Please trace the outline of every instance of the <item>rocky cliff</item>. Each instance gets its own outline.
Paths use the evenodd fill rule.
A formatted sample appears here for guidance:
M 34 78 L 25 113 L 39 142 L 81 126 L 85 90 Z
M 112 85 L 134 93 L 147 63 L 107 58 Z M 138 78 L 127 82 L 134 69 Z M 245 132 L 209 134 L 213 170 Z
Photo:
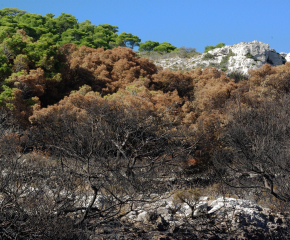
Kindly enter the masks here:
M 218 68 L 228 73 L 236 71 L 247 74 L 249 69 L 256 69 L 267 63 L 273 66 L 284 64 L 285 62 L 290 61 L 290 53 L 278 53 L 267 44 L 258 41 L 248 42 L 249 43 L 243 42 L 232 45 L 227 45 L 221 48 L 217 48 L 212 50 L 207 53 L 198 54 L 195 56 L 187 59 L 179 57 L 155 60 L 155 64 L 160 65 L 164 68 L 170 68 L 174 70 L 181 69 L 187 70 L 191 70 L 199 67 L 204 68 L 210 66 Z

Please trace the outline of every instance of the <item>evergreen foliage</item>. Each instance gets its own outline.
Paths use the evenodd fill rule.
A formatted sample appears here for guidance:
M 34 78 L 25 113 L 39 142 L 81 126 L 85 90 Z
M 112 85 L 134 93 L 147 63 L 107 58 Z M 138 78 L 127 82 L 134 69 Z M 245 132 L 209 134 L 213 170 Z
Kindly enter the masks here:
M 159 43 L 160 42 L 150 41 L 145 41 L 145 42 L 140 44 L 139 51 L 151 51 L 165 53 L 169 53 L 175 51 L 177 51 L 177 47 L 176 47 L 171 44 L 167 42 Z
M 207 52 L 216 48 L 221 48 L 226 45 L 224 44 L 226 43 L 222 43 L 222 42 L 214 46 L 210 45 L 211 46 L 206 46 L 204 52 L 204 53 L 208 53 Z
M 162 43 L 158 45 L 159 46 L 153 48 L 153 51 L 166 52 L 171 52 L 177 49 L 178 48 L 169 43 L 165 42 Z
M 215 58 L 215 56 L 209 53 L 206 53 L 203 57 L 202 59 L 205 60 L 210 60 Z
M 145 43 L 140 43 L 139 49 L 137 50 L 142 51 L 153 51 L 154 48 L 158 46 L 159 46 L 160 43 L 155 41 L 150 41 L 151 40 L 147 41 L 143 42 Z

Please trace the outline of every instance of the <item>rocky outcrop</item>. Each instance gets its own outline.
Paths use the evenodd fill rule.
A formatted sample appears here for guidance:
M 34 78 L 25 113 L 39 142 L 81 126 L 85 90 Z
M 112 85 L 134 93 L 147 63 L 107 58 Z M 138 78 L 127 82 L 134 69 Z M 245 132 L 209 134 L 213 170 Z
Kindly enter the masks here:
M 275 214 L 269 209 L 258 205 L 248 200 L 223 197 L 217 199 L 213 201 L 206 197 L 200 198 L 197 202 L 193 203 L 191 207 L 185 203 L 176 203 L 173 197 L 161 197 L 159 201 L 151 204 L 147 204 L 130 213 L 122 219 L 125 222 L 129 222 L 133 224 L 144 224 L 151 227 L 151 231 L 161 232 L 162 234 L 175 232 L 178 233 L 181 229 L 189 231 L 197 239 L 209 239 L 214 231 L 215 239 L 228 239 L 229 235 L 235 239 L 268 239 L 277 237 L 286 236 L 287 228 L 287 217 L 280 214 Z
M 267 63 L 273 66 L 284 64 L 286 61 L 290 61 L 290 54 L 282 53 L 278 53 L 267 44 L 258 41 L 248 42 L 249 43 L 243 42 L 232 45 L 227 45 L 221 48 L 217 48 L 212 50 L 207 53 L 199 54 L 191 58 L 187 59 L 178 57 L 169 59 L 161 59 L 154 62 L 158 65 L 160 65 L 164 68 L 170 68 L 174 70 L 181 69 L 190 70 L 194 69 L 198 67 L 204 68 L 210 66 L 218 68 L 228 73 L 236 71 L 247 74 L 249 69 L 256 69 Z

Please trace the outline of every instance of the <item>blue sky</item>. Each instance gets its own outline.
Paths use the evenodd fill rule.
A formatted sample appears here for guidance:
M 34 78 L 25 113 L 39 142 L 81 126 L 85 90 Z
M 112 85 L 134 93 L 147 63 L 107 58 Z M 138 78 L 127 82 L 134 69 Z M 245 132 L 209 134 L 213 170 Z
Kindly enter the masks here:
M 249 42 L 255 40 L 261 41 L 268 44 L 278 52 L 290 52 L 290 0 L 243 0 L 145 0 L 141 1 L 135 0 L 57 0 L 0 0 L 0 9 L 7 7 L 12 7 L 43 15 L 47 13 L 52 13 L 57 16 L 62 12 L 74 15 L 80 23 L 86 19 L 90 20 L 95 25 L 107 23 L 119 27 L 119 33 L 124 32 L 129 32 L 140 37 L 143 42 L 147 40 L 162 42 L 168 42 L 178 47 L 184 46 L 197 48 L 197 51 L 203 52 L 205 45 L 215 45 L 221 42 L 231 45 L 241 42 Z

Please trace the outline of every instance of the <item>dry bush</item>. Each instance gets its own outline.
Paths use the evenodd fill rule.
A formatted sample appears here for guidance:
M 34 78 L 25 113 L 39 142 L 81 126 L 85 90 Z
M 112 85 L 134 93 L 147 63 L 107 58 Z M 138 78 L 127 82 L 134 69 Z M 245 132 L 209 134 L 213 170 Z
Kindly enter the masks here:
M 290 88 L 290 82 L 289 84 L 290 74 L 290 64 L 286 62 L 286 64 L 273 67 L 268 64 L 264 64 L 261 68 L 254 70 L 249 71 L 250 77 L 247 81 L 243 81 L 239 83 L 239 86 L 234 94 L 237 94 L 240 99 L 241 103 L 247 104 L 250 101 L 262 101 L 265 99 L 271 100 L 270 101 L 279 99 L 284 93 L 288 93 Z
M 216 168 L 224 180 L 231 186 L 239 188 L 248 188 L 262 190 L 267 192 L 283 202 L 289 203 L 290 201 L 288 181 L 290 177 L 289 174 L 289 164 L 287 160 L 289 157 L 289 112 L 289 96 L 285 95 L 279 100 L 273 101 L 265 100 L 257 102 L 253 102 L 250 107 L 246 105 L 232 104 L 228 111 L 228 123 L 220 135 L 222 142 L 221 148 L 213 154 L 213 160 Z
M 224 107 L 225 103 L 231 96 L 232 91 L 236 89 L 237 87 L 233 80 L 231 80 L 222 72 L 214 68 L 208 67 L 201 72 L 198 70 L 192 71 L 188 73 L 193 79 L 195 83 L 194 100 L 194 105 L 198 113 L 209 111 L 213 109 L 221 109 Z
M 173 198 L 173 203 L 178 206 L 179 206 L 180 209 L 180 204 L 181 204 L 185 203 L 191 210 L 191 217 L 193 220 L 194 216 L 194 212 L 196 208 L 199 203 L 200 198 L 202 195 L 201 190 L 197 188 L 196 189 L 178 190 L 174 193 Z
M 21 95 L 24 100 L 29 99 L 33 97 L 39 97 L 43 95 L 45 91 L 45 82 L 47 81 L 44 76 L 44 71 L 40 68 L 36 69 L 38 70 L 30 70 L 29 74 L 25 71 L 20 75 L 13 75 L 8 79 L 8 83 L 12 83 L 15 87 L 21 90 Z
M 153 75 L 153 80 L 154 86 L 153 84 L 152 89 L 157 90 L 162 90 L 163 92 L 167 92 L 177 90 L 178 93 L 180 97 L 187 97 L 191 98 L 193 95 L 194 87 L 194 83 L 191 77 L 179 71 L 177 72 L 167 69 L 160 71 L 157 74 Z
M 63 72 L 63 77 L 67 90 L 74 90 L 85 84 L 90 85 L 94 91 L 102 92 L 104 94 L 112 93 L 116 92 L 119 88 L 123 88 L 129 84 L 141 78 L 151 79 L 153 74 L 157 72 L 157 67 L 147 59 L 137 57 L 135 53 L 131 49 L 119 47 L 111 50 L 105 50 L 102 48 L 94 49 L 84 46 L 79 48 L 72 44 L 67 44 L 62 46 L 61 50 L 66 57 L 68 65 Z
M 47 153 L 38 151 L 25 154 L 30 144 L 30 135 L 20 136 L 12 129 L 10 134 L 1 131 L 0 138 L 0 204 L 0 222 L 1 226 L 0 237 L 6 239 L 86 239 L 86 234 L 80 229 L 74 227 L 73 222 L 69 217 L 63 216 L 58 216 L 58 212 L 62 212 L 65 209 L 69 209 L 75 205 L 78 201 L 77 196 L 81 196 L 81 192 L 77 192 L 78 182 L 68 172 L 62 171 L 58 163 L 53 164 L 52 160 Z M 1 124 L 5 123 L 2 120 Z
M 98 94 L 90 91 L 89 87 L 84 86 L 80 90 L 63 99 L 57 104 L 44 109 L 35 110 L 33 116 L 29 118 L 35 129 L 34 135 L 37 140 L 36 146 L 46 149 L 54 156 L 62 159 L 63 168 L 75 178 L 80 178 L 87 183 L 90 189 L 91 198 L 88 205 L 82 211 L 81 217 L 76 218 L 76 224 L 82 224 L 88 219 L 94 218 L 96 226 L 102 222 L 120 218 L 124 213 L 125 206 L 135 202 L 139 203 L 150 201 L 149 193 L 163 193 L 171 187 L 167 185 L 167 182 L 162 180 L 165 176 L 170 177 L 175 174 L 173 170 L 194 150 L 194 133 L 184 127 L 179 129 L 174 110 L 167 106 L 167 102 L 172 101 L 171 93 L 163 94 L 156 92 L 156 96 L 147 92 L 144 88 L 135 95 L 130 93 L 138 91 L 138 88 L 121 91 L 105 99 Z M 95 207 L 96 201 L 100 197 L 106 202 L 100 207 Z M 79 208 L 71 208 L 70 213 L 76 215 Z M 153 101 L 161 106 L 155 110 Z M 69 213 L 64 209 L 61 213 L 65 216 Z M 178 94 L 174 93 L 173 98 L 179 99 Z

